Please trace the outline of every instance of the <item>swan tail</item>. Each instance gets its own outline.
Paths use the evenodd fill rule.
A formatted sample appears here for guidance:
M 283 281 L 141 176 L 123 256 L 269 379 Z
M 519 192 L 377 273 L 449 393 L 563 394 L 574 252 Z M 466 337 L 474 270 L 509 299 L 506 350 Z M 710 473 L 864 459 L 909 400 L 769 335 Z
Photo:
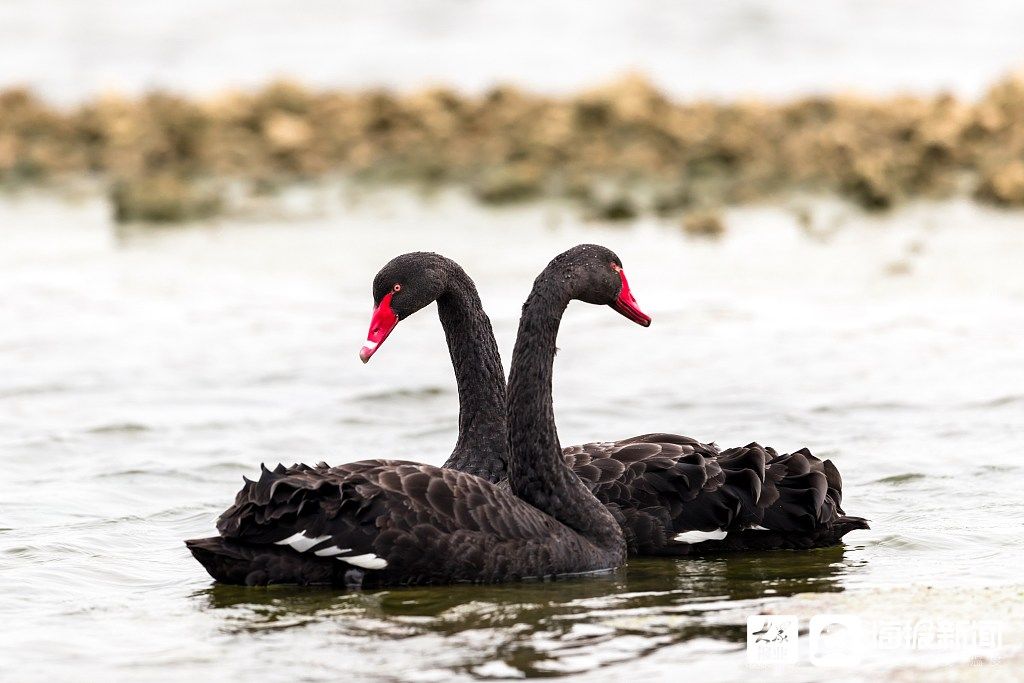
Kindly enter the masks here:
M 363 572 L 336 562 L 311 559 L 287 548 L 256 546 L 235 542 L 218 536 L 184 541 L 194 557 L 216 581 L 227 584 L 252 586 L 285 583 L 308 585 L 326 584 L 356 586 L 361 582 Z
M 821 524 L 808 533 L 798 533 L 758 529 L 747 529 L 731 535 L 725 542 L 732 550 L 800 550 L 829 547 L 841 544 L 843 536 L 853 530 L 870 528 L 867 520 L 859 517 L 841 516 L 826 524 Z
M 842 508 L 842 481 L 839 471 L 830 460 L 820 460 L 805 448 L 789 454 L 775 455 L 768 462 L 766 473 L 766 486 L 774 500 L 765 507 L 759 525 L 763 530 L 745 532 L 744 537 L 751 534 L 751 542 L 775 543 L 769 535 L 753 540 L 753 534 L 773 532 L 781 535 L 779 547 L 823 547 L 840 543 L 843 536 L 852 530 L 868 528 L 867 521 L 860 517 L 846 516 Z
M 842 481 L 838 470 L 831 461 L 818 459 L 806 449 L 780 455 L 773 449 L 753 443 L 723 451 L 718 458 L 724 477 L 723 486 L 706 499 L 731 508 L 718 529 L 729 532 L 719 537 L 696 531 L 677 533 L 669 543 L 644 548 L 645 554 L 669 556 L 713 555 L 734 552 L 816 548 L 838 545 L 849 531 L 869 528 L 866 519 L 846 515 L 842 509 Z M 704 529 L 708 527 L 688 524 L 691 511 L 675 519 L 675 529 Z
M 239 585 L 247 585 L 246 577 L 252 572 L 252 553 L 246 551 L 241 545 L 227 541 L 220 537 L 185 540 L 185 544 L 194 557 L 217 582 Z
M 838 544 L 847 533 L 856 530 L 867 530 L 871 528 L 867 519 L 860 517 L 843 515 L 823 529 L 820 533 L 820 540 L 816 547 Z
M 827 525 L 820 525 L 810 533 L 797 533 L 760 528 L 751 528 L 729 532 L 725 538 L 718 540 L 709 540 L 697 543 L 674 542 L 655 547 L 647 548 L 645 554 L 657 556 L 672 557 L 715 556 L 739 552 L 750 552 L 780 550 L 803 550 L 830 547 L 840 544 L 843 536 L 853 530 L 870 528 L 867 519 L 850 516 L 842 516 Z

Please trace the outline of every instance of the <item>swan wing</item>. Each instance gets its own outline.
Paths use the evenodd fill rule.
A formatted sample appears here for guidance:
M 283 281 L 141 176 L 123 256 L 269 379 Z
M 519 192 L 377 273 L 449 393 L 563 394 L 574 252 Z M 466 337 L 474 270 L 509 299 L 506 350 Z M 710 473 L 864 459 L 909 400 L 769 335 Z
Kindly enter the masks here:
M 372 460 L 332 467 L 299 465 L 264 468 L 258 481 L 247 481 L 231 506 L 217 521 L 221 541 L 263 551 L 272 567 L 269 580 L 263 573 L 253 579 L 251 573 L 262 558 L 247 557 L 245 582 L 265 583 L 314 576 L 317 582 L 342 583 L 338 575 L 356 568 L 360 583 L 421 583 L 464 580 L 496 580 L 550 565 L 560 538 L 569 534 L 563 525 L 507 492 L 474 475 L 411 462 Z
M 764 449 L 749 447 L 722 452 L 713 444 L 704 444 L 692 438 L 673 434 L 653 433 L 613 442 L 595 442 L 565 449 L 566 460 L 600 500 L 611 508 L 624 528 L 631 551 L 646 554 L 673 543 L 679 534 L 699 532 L 679 540 L 694 543 L 721 538 L 725 532 L 743 527 L 759 517 L 758 511 L 762 493 L 767 455 Z

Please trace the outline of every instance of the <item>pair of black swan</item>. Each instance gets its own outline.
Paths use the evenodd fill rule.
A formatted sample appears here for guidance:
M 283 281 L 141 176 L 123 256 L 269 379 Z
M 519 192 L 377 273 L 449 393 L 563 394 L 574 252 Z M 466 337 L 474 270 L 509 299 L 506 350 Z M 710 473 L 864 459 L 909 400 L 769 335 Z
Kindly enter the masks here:
M 733 550 L 800 549 L 836 545 L 847 532 L 868 526 L 863 518 L 846 516 L 841 507 L 842 481 L 832 461 L 818 459 L 806 449 L 783 455 L 756 443 L 721 451 L 717 446 L 676 434 L 652 433 L 618 441 L 589 443 L 563 449 L 566 463 L 620 523 L 630 555 L 666 555 L 713 554 Z M 473 281 L 456 262 L 435 253 L 414 252 L 396 257 L 379 271 L 373 285 L 375 307 L 366 344 L 360 350 L 360 359 L 366 364 L 399 322 L 436 300 L 456 376 L 460 405 L 458 442 L 443 467 L 472 473 L 496 483 L 506 478 L 509 466 L 509 441 L 501 437 L 508 431 L 504 374 L 492 328 Z M 621 271 L 623 303 L 616 306 L 623 315 L 646 327 L 651 320 L 639 311 Z M 545 421 L 554 424 L 550 401 Z
M 437 299 L 459 382 L 461 430 L 455 452 L 443 468 L 402 461 L 370 460 L 335 467 L 298 465 L 264 470 L 258 482 L 247 481 L 229 509 L 217 521 L 219 536 L 186 542 L 193 555 L 217 581 L 238 584 L 296 583 L 368 586 L 466 581 L 491 582 L 609 570 L 622 565 L 628 550 L 656 554 L 687 554 L 693 547 L 750 548 L 803 547 L 835 543 L 848 530 L 867 526 L 861 519 L 841 515 L 841 484 L 835 467 L 804 452 L 781 456 L 755 445 L 723 452 L 685 437 L 657 434 L 560 450 L 552 413 L 551 376 L 560 317 L 571 299 L 610 306 L 640 325 L 650 324 L 631 295 L 619 258 L 606 248 L 583 244 L 558 256 L 540 273 L 524 306 L 513 356 L 507 397 L 493 333 L 470 278 L 452 261 L 430 254 L 410 254 L 391 261 L 374 280 L 375 309 L 369 342 L 360 355 L 365 362 L 400 320 Z

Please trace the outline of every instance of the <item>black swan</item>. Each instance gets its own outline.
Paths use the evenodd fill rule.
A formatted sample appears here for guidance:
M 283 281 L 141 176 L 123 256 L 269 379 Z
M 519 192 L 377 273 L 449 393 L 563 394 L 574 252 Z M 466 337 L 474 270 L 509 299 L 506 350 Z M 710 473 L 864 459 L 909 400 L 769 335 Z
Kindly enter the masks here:
M 563 312 L 571 299 L 609 305 L 640 324 L 649 324 L 627 288 L 618 257 L 604 247 L 582 245 L 557 256 L 537 278 L 523 311 L 513 357 L 508 400 L 508 487 L 501 487 L 473 474 L 404 461 L 368 460 L 335 467 L 297 465 L 264 471 L 257 482 L 246 481 L 232 506 L 217 519 L 218 536 L 185 541 L 194 556 L 218 582 L 257 585 L 272 583 L 331 584 L 351 587 L 461 582 L 492 582 L 609 570 L 624 564 L 626 552 L 622 530 L 612 515 L 565 465 L 552 416 L 551 380 L 556 337 Z M 390 302 L 418 296 L 413 289 L 401 292 L 396 283 Z
M 743 550 L 810 548 L 837 544 L 848 531 L 868 527 L 864 518 L 846 516 L 841 508 L 842 486 L 840 474 L 831 461 L 818 459 L 805 449 L 784 455 L 755 443 L 725 451 L 685 436 L 656 433 L 613 442 L 590 443 L 563 449 L 566 462 L 621 524 L 630 554 L 677 555 Z M 457 263 L 436 253 L 415 252 L 396 257 L 381 269 L 373 281 L 374 311 L 366 343 L 359 354 L 365 364 L 400 322 L 435 300 L 455 371 L 460 405 L 458 442 L 443 467 L 469 472 L 499 483 L 507 474 L 508 451 L 505 412 L 505 380 L 491 324 L 483 309 L 474 282 Z

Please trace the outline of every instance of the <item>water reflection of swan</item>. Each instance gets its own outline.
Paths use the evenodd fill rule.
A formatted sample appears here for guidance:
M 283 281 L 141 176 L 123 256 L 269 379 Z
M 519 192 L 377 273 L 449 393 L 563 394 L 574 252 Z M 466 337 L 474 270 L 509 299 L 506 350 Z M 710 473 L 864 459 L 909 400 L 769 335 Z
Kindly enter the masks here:
M 237 635 L 283 629 L 329 627 L 331 637 L 365 643 L 368 650 L 387 652 L 389 658 L 410 656 L 409 665 L 422 669 L 460 671 L 497 662 L 525 675 L 589 670 L 614 662 L 629 661 L 668 647 L 706 647 L 709 638 L 719 643 L 719 647 L 736 649 L 746 636 L 741 621 L 767 601 L 800 593 L 842 591 L 845 579 L 861 570 L 861 564 L 846 558 L 843 547 L 796 553 L 740 554 L 713 559 L 665 560 L 637 558 L 613 574 L 567 580 L 479 586 L 412 587 L 345 593 L 319 588 L 276 586 L 260 591 L 218 584 L 195 593 L 197 606 L 218 617 L 220 631 Z M 371 644 L 402 639 L 401 655 L 393 648 Z

